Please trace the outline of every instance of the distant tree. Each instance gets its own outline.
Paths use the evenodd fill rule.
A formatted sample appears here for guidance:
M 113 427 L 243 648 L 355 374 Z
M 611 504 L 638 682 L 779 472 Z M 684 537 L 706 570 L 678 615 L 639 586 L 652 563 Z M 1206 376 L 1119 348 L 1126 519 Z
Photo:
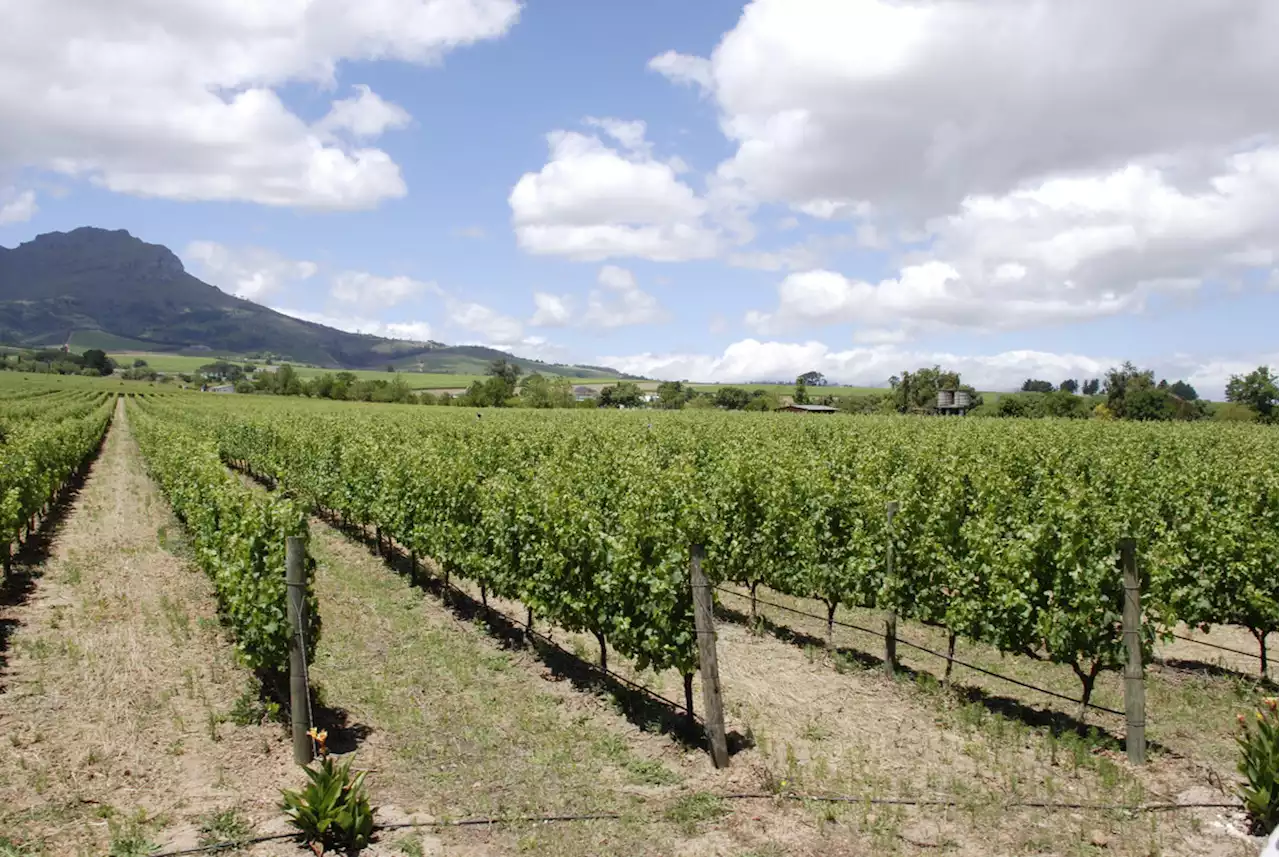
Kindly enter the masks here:
M 1027 379 L 1023 384 L 1021 388 L 1021 392 L 1026 392 L 1049 393 L 1054 391 L 1054 385 L 1048 381 L 1033 379 Z
M 576 401 L 573 389 L 574 385 L 568 377 L 556 377 L 549 380 L 548 385 L 548 398 L 552 408 L 570 408 L 576 406 Z
M 794 404 L 809 404 L 809 399 L 805 377 L 801 376 L 796 379 L 796 383 L 793 398 Z
M 552 408 L 550 383 L 546 377 L 535 371 L 520 380 L 520 402 L 523 407 L 538 408 Z
M 682 382 L 678 381 L 661 382 L 657 389 L 659 400 L 659 407 L 663 409 L 681 409 L 697 393 L 691 388 L 686 388 Z
M 278 370 L 274 373 L 276 381 L 276 392 L 281 395 L 299 396 L 303 393 L 302 381 L 293 366 L 287 363 L 280 366 Z
M 602 408 L 615 407 L 631 408 L 640 406 L 642 402 L 640 388 L 634 382 L 622 381 L 615 385 L 607 386 L 600 390 L 597 405 Z
M 1065 379 L 1059 385 L 1059 390 L 1072 394 L 1075 394 L 1079 389 L 1079 383 L 1074 379 Z
M 520 368 L 517 364 L 508 362 L 504 357 L 493 361 L 487 369 L 486 374 L 492 379 L 498 382 L 500 386 L 492 389 L 496 390 L 506 390 L 502 398 L 508 398 L 515 393 L 516 387 L 520 374 Z
M 1277 375 L 1267 366 L 1261 366 L 1246 375 L 1231 375 L 1226 388 L 1226 397 L 1228 402 L 1245 405 L 1254 411 L 1259 421 L 1273 423 L 1277 421 Z
M 1128 391 L 1124 399 L 1123 417 L 1130 420 L 1145 421 L 1166 421 L 1174 419 L 1177 414 L 1176 401 L 1167 389 L 1162 389 L 1158 387 L 1139 387 Z
M 83 352 L 80 362 L 84 367 L 94 369 L 99 375 L 106 376 L 111 375 L 115 367 L 114 363 L 102 349 L 90 349 Z
M 1028 396 L 1015 394 L 1001 396 L 996 407 L 996 414 L 1001 417 L 1025 417 L 1036 416 L 1035 409 Z
M 140 368 L 148 366 L 148 362 L 144 359 L 140 358 L 135 358 L 132 362 L 132 368 Z
M 1140 370 L 1131 362 L 1125 361 L 1120 368 L 1110 368 L 1103 384 L 1103 389 L 1107 396 L 1107 406 L 1116 417 L 1124 419 L 1130 417 L 1126 410 L 1129 397 L 1142 390 L 1155 389 L 1154 373 L 1150 370 Z M 1157 412 L 1163 408 L 1152 409 L 1152 400 L 1146 398 L 1143 405 L 1145 415 Z M 1143 419 L 1151 419 L 1149 415 Z
M 394 364 L 388 363 L 385 367 L 385 371 L 388 373 L 394 373 L 395 369 Z
M 1100 389 L 1101 383 L 1100 379 L 1095 378 L 1086 380 L 1083 384 L 1081 390 L 1084 395 L 1089 396 L 1097 395 Z
M 949 390 L 962 389 L 974 394 L 973 388 L 960 383 L 960 374 L 945 370 L 936 365 L 931 368 L 922 368 L 913 373 L 908 371 L 903 372 L 901 376 L 893 376 L 888 380 L 892 391 L 891 397 L 894 410 L 900 413 L 937 413 L 937 394 L 939 390 Z M 973 402 L 980 405 L 980 396 Z
M 886 407 L 891 407 L 891 398 L 888 394 L 876 393 L 859 395 L 843 396 L 836 399 L 835 406 L 844 412 L 855 414 L 873 414 L 882 413 Z
M 810 371 L 803 374 L 797 378 L 797 385 L 802 379 L 806 386 L 812 386 L 818 387 L 826 385 L 826 380 L 823 374 L 817 371 Z
M 1169 392 L 1181 399 L 1185 401 L 1194 401 L 1199 399 L 1197 392 L 1194 387 L 1182 380 L 1178 380 L 1168 387 Z
M 747 407 L 752 399 L 751 393 L 743 388 L 732 386 L 726 386 L 716 390 L 714 397 L 714 406 L 728 410 L 741 410 Z
M 198 372 L 208 378 L 224 381 L 235 382 L 244 377 L 244 372 L 240 365 L 220 360 L 200 367 Z

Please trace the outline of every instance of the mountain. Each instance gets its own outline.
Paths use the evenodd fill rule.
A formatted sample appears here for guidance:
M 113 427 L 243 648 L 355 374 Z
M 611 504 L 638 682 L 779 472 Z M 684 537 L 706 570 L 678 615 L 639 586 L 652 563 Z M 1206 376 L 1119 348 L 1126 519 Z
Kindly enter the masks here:
M 105 348 L 232 355 L 269 353 L 298 362 L 333 368 L 381 368 L 391 364 L 402 370 L 477 373 L 491 360 L 502 356 L 547 372 L 575 377 L 621 377 L 620 373 L 595 367 L 565 366 L 520 360 L 495 349 L 389 339 L 352 333 L 297 319 L 250 301 L 231 296 L 187 273 L 178 257 L 166 247 L 141 241 L 125 231 L 83 227 L 67 232 L 45 233 L 12 249 L 0 247 L 0 342 L 27 346 L 62 345 L 74 334 L 78 342 L 91 340 Z

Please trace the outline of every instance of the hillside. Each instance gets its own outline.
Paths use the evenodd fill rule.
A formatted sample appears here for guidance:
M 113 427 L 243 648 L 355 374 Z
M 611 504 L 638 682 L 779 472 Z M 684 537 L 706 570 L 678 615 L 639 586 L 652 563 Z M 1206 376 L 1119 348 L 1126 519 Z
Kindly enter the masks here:
M 61 345 L 74 338 L 74 344 L 118 350 L 234 355 L 268 352 L 297 362 L 335 368 L 382 368 L 390 364 L 404 371 L 479 373 L 493 358 L 517 359 L 504 352 L 478 346 L 447 346 L 437 342 L 413 342 L 352 333 L 297 319 L 225 293 L 186 272 L 180 259 L 165 246 L 143 242 L 126 231 L 83 227 L 64 233 L 46 233 L 13 249 L 0 247 L 0 342 L 28 346 Z M 520 359 L 521 365 L 571 377 L 620 377 L 617 372 L 596 367 L 564 366 Z

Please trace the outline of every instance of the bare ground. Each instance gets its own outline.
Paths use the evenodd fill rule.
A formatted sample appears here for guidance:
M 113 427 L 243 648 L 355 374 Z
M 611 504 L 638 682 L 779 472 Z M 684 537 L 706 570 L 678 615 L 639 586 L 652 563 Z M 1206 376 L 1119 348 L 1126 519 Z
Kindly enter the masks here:
M 1135 815 L 1124 811 L 1009 809 L 1007 801 L 1035 801 L 1121 805 L 1149 802 L 1230 802 L 1224 783 L 1195 762 L 1174 753 L 1158 754 L 1146 768 L 1133 769 L 1113 742 L 1043 728 L 911 678 L 910 669 L 895 681 L 855 658 L 752 632 L 730 621 L 719 627 L 719 653 L 730 728 L 755 744 L 737 754 L 729 771 L 714 771 L 703 752 L 655 731 L 656 723 L 626 708 L 612 691 L 586 695 L 555 656 L 526 647 L 505 652 L 526 675 L 539 674 L 550 692 L 562 695 L 567 710 L 583 710 L 583 722 L 619 735 L 635 755 L 658 760 L 681 775 L 679 788 L 647 789 L 646 797 L 781 789 L 854 795 L 874 799 L 945 799 L 960 803 L 954 807 L 812 804 L 746 801 L 726 803 L 721 819 L 687 829 L 685 847 L 702 848 L 702 853 L 856 854 L 873 853 L 990 855 L 1007 854 L 1245 855 L 1257 847 L 1239 835 L 1240 815 L 1229 810 L 1205 809 Z M 486 629 L 492 646 L 512 646 L 511 627 L 501 618 L 484 621 L 477 588 L 455 579 L 447 595 L 454 628 L 475 635 Z M 684 698 L 677 675 L 638 673 L 610 650 L 610 667 L 672 701 Z M 598 659 L 597 642 L 589 636 L 542 628 L 583 664 Z M 348 540 L 333 548 L 352 564 L 372 560 L 367 549 Z M 489 606 L 520 623 L 525 618 L 521 605 L 490 597 Z M 441 589 L 436 582 L 422 609 L 434 614 Z M 1208 691 L 1232 696 L 1226 685 Z M 695 684 L 695 705 L 701 707 L 700 686 Z
M 15 571 L 34 583 L 27 599 L 0 607 L 0 620 L 14 623 L 8 661 L 0 680 L 0 833 L 41 855 L 100 855 L 133 842 L 193 844 L 199 827 L 211 812 L 234 810 L 251 823 L 275 815 L 276 790 L 293 777 L 289 747 L 277 725 L 235 725 L 227 716 L 252 682 L 248 673 L 236 665 L 232 648 L 219 632 L 210 582 L 194 566 L 167 548 L 181 532 L 166 503 L 144 472 L 122 407 L 75 503 L 42 555 L 30 556 Z

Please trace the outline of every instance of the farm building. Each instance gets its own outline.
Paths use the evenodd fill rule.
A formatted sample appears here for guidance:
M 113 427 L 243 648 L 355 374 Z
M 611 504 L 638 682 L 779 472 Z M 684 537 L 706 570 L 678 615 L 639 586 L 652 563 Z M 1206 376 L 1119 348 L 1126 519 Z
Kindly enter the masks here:
M 573 390 L 574 396 L 576 401 L 580 402 L 598 397 L 598 393 L 595 389 L 584 386 L 576 386 Z
M 945 416 L 952 415 L 962 416 L 974 406 L 969 392 L 965 390 L 951 389 L 949 390 L 939 390 L 937 397 L 937 408 L 940 414 Z
M 811 413 L 826 414 L 837 413 L 838 409 L 834 407 L 825 405 L 805 404 L 796 404 L 792 403 L 775 409 L 780 412 Z

